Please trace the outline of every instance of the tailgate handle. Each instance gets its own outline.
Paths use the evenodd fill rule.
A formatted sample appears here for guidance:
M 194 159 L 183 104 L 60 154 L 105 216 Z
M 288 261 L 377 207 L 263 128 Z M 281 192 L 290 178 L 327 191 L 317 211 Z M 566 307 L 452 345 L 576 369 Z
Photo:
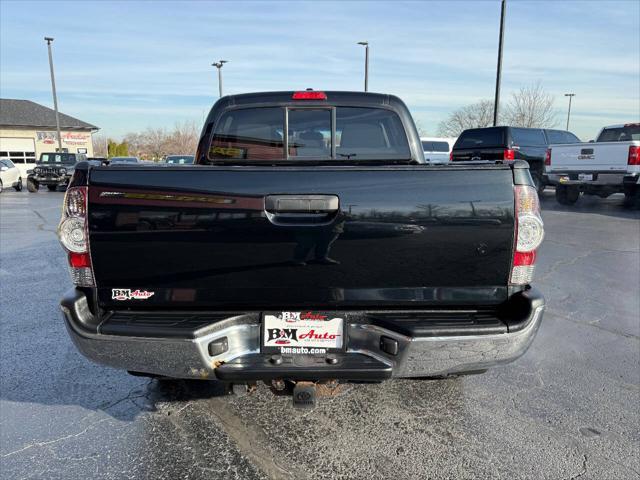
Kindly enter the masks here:
M 592 148 L 588 148 L 584 149 L 581 149 L 581 154 L 584 155 L 590 155 L 594 153 L 594 149 Z
M 335 195 L 270 195 L 265 198 L 265 211 L 276 214 L 291 213 L 301 213 L 305 214 L 324 213 L 324 214 L 337 212 L 339 208 L 339 198 Z

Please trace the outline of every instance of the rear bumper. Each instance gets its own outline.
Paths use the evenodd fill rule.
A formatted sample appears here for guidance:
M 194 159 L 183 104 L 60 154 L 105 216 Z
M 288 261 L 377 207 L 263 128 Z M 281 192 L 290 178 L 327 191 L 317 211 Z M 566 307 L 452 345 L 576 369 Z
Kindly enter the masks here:
M 622 188 L 624 183 L 631 181 L 637 181 L 638 177 L 629 174 L 625 172 L 601 172 L 595 171 L 575 172 L 561 172 L 547 173 L 547 182 L 552 185 L 560 185 L 595 186 L 618 187 Z M 578 175 L 582 173 L 594 176 L 592 180 L 579 179 Z
M 100 334 L 100 324 L 91 314 L 86 296 L 79 290 L 73 289 L 62 299 L 61 306 L 68 331 L 74 343 L 82 354 L 94 362 L 117 368 L 176 378 L 215 378 L 228 381 L 266 380 L 271 378 L 310 379 L 379 380 L 392 377 L 420 377 L 439 376 L 484 369 L 513 361 L 525 353 L 534 338 L 542 319 L 545 304 L 542 295 L 533 289 L 516 294 L 512 298 L 519 314 L 507 320 L 502 331 L 474 326 L 467 332 L 459 327 L 448 333 L 441 329 L 412 335 L 376 324 L 347 320 L 348 338 L 346 352 L 337 356 L 334 362 L 322 361 L 306 365 L 295 358 L 276 364 L 260 353 L 260 315 L 256 313 L 232 315 L 209 326 L 191 338 L 157 337 L 126 334 Z M 391 354 L 382 349 L 383 340 L 397 347 L 397 354 Z

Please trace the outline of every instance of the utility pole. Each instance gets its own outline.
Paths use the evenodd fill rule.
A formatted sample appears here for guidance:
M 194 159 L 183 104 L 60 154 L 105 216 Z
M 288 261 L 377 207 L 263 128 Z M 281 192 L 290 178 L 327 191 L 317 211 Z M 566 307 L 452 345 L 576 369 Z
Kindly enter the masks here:
M 224 64 L 229 62 L 225 60 L 219 60 L 218 62 L 212 63 L 212 66 L 214 66 L 217 68 L 218 72 L 219 92 L 219 96 L 222 97 L 223 93 L 222 75 L 221 70 Z
M 365 47 L 365 66 L 364 87 L 364 91 L 367 92 L 368 90 L 368 81 L 369 59 L 369 45 L 367 41 L 358 42 L 358 44 Z
M 569 129 L 569 125 L 571 109 L 572 97 L 573 97 L 577 94 L 573 93 L 568 93 L 564 94 L 565 97 L 569 97 L 569 102 L 567 118 L 566 128 L 567 132 Z
M 501 5 L 500 34 L 499 32 L 499 44 L 497 68 L 495 94 L 494 105 L 493 126 L 497 126 L 498 120 L 500 93 L 502 62 L 503 53 L 504 31 L 504 26 L 506 11 L 506 0 L 502 0 Z
M 55 82 L 54 69 L 53 64 L 51 43 L 55 40 L 51 37 L 44 37 L 44 39 L 47 43 L 48 49 L 48 54 L 50 70 L 51 81 L 56 123 L 57 134 L 58 140 L 58 151 L 62 154 L 62 141 L 61 136 L 59 116 L 57 100 L 57 96 Z

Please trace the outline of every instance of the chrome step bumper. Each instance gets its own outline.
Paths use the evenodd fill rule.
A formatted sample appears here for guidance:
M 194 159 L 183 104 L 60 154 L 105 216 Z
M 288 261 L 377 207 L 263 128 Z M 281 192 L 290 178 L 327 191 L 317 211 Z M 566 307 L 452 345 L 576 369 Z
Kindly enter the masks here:
M 116 368 L 168 377 L 183 378 L 217 379 L 216 371 L 219 366 L 244 358 L 248 359 L 260 353 L 260 330 L 259 315 L 235 315 L 216 322 L 211 328 L 192 338 L 178 338 L 103 334 L 86 327 L 94 321 L 87 299 L 82 291 L 74 289 L 63 298 L 61 307 L 69 334 L 81 353 L 94 362 Z M 484 369 L 513 361 L 525 353 L 533 340 L 542 320 L 545 299 L 536 291 L 532 289 L 520 294 L 519 303 L 527 306 L 527 315 L 503 333 L 494 333 L 463 335 L 408 336 L 378 325 L 362 323 L 348 323 L 348 338 L 346 354 L 355 354 L 375 360 L 376 365 L 387 365 L 391 370 L 390 377 L 422 377 L 439 376 Z M 336 378 L 350 380 L 348 370 L 335 367 Z M 393 355 L 382 348 L 383 339 L 395 346 Z

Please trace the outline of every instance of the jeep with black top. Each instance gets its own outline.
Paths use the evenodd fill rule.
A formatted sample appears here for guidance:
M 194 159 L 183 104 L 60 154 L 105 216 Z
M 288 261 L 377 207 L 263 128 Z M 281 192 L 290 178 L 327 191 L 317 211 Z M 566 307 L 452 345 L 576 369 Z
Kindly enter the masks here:
M 80 162 L 88 160 L 86 154 L 70 153 L 42 153 L 34 168 L 28 172 L 27 181 L 27 187 L 29 192 L 37 192 L 41 185 L 46 186 L 49 191 L 54 191 L 59 187 L 66 187 L 75 169 L 76 165 Z
M 515 360 L 528 349 L 540 325 L 545 304 L 542 296 L 531 284 L 543 230 L 537 194 L 526 162 L 502 160 L 426 165 L 417 130 L 405 104 L 394 96 L 370 93 L 302 91 L 245 94 L 222 97 L 212 108 L 203 128 L 194 164 L 77 166 L 67 191 L 59 231 L 75 286 L 60 301 L 67 329 L 78 349 L 91 360 L 143 376 L 222 380 L 239 392 L 263 380 L 278 390 L 292 387 L 295 405 L 314 405 L 317 385 L 354 381 L 378 382 L 393 378 L 443 377 L 476 372 Z

